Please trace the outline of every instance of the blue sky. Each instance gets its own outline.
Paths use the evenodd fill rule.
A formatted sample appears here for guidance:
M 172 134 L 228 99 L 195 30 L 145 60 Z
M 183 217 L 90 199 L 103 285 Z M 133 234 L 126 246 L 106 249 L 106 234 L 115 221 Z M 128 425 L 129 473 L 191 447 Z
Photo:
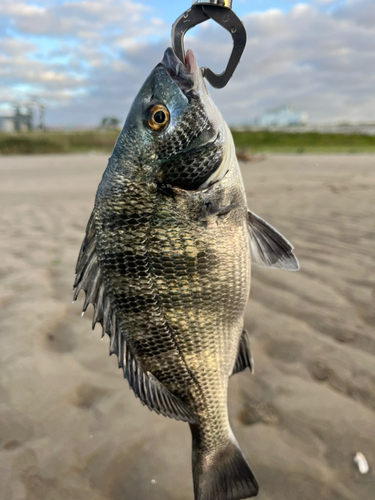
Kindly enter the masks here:
M 233 0 L 233 9 L 239 17 L 240 17 L 252 12 L 263 12 L 269 9 L 278 9 L 285 12 L 289 10 L 299 3 L 303 3 L 317 6 L 319 9 L 324 11 L 336 8 L 344 2 L 336 1 L 328 1 L 324 2 L 308 1 L 305 2 L 289 0 Z M 154 1 L 149 0 L 142 2 L 146 5 L 159 12 L 161 17 L 168 23 L 173 23 L 176 18 L 186 9 L 191 6 L 191 2 L 182 0 L 170 1 L 166 0 Z
M 123 121 L 137 91 L 151 69 L 161 59 L 164 49 L 170 44 L 170 25 L 190 5 L 190 1 L 112 0 L 0 0 L 0 107 L 7 103 L 27 101 L 37 96 L 47 106 L 47 124 L 69 126 L 98 124 L 102 116 L 117 116 Z M 212 90 L 213 96 L 228 121 L 233 124 L 249 122 L 265 109 L 287 103 L 309 114 L 311 122 L 375 121 L 375 0 L 313 0 L 298 2 L 291 0 L 233 0 L 233 8 L 243 21 L 248 33 L 248 44 L 240 65 L 229 85 L 221 91 Z M 187 45 L 193 48 L 201 65 L 209 65 L 218 71 L 224 67 L 231 48 L 230 37 L 213 23 L 206 23 L 188 34 Z
M 292 5 L 298 3 L 291 0 L 233 0 L 233 9 L 238 16 L 242 16 L 250 12 L 259 11 L 276 8 L 282 10 L 286 10 L 290 9 Z M 142 3 L 149 6 L 160 13 L 159 15 L 169 23 L 173 23 L 176 18 L 185 10 L 190 7 L 192 2 L 180 0 L 172 1 L 165 0 L 155 1 L 148 0 Z

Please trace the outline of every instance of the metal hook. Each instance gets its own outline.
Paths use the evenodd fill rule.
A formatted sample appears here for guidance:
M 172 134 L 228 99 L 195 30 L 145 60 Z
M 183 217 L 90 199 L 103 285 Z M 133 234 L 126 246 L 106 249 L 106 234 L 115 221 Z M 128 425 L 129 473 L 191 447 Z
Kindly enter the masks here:
M 223 88 L 229 81 L 238 65 L 246 44 L 246 31 L 241 21 L 231 9 L 232 4 L 232 0 L 212 0 L 211 2 L 203 1 L 196 2 L 176 20 L 172 27 L 172 46 L 175 53 L 182 62 L 185 62 L 184 37 L 188 30 L 211 18 L 231 34 L 233 41 L 233 49 L 227 66 L 224 72 L 218 75 L 208 68 L 202 68 L 202 73 L 213 87 L 218 88 Z

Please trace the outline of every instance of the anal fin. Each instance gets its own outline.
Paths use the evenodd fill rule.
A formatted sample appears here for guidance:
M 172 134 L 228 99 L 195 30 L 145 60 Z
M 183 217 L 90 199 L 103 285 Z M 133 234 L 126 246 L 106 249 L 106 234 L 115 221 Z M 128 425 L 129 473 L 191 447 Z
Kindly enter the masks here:
M 232 374 L 233 375 L 242 371 L 249 367 L 252 373 L 254 373 L 254 362 L 251 354 L 250 345 L 249 335 L 246 329 L 244 329 L 241 336 L 239 344 L 238 353 L 236 361 L 233 369 Z

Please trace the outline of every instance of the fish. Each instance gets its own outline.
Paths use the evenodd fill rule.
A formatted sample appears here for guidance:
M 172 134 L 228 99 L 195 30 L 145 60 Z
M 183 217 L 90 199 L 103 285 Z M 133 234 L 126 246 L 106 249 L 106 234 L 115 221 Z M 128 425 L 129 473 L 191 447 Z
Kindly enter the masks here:
M 209 94 L 193 52 L 189 50 L 183 63 L 169 47 L 141 88 L 131 107 L 100 182 L 77 262 L 74 289 L 74 301 L 82 289 L 85 293 L 83 312 L 93 303 L 93 329 L 98 322 L 109 337 L 109 351 L 118 357 L 118 364 L 136 397 L 153 412 L 188 423 L 192 433 L 192 468 L 195 500 L 238 500 L 258 495 L 258 483 L 232 432 L 228 416 L 227 397 L 229 376 L 253 367 L 248 331 L 244 328 L 244 311 L 250 292 L 251 264 L 296 271 L 299 266 L 291 244 L 267 222 L 248 210 L 245 191 L 230 130 Z

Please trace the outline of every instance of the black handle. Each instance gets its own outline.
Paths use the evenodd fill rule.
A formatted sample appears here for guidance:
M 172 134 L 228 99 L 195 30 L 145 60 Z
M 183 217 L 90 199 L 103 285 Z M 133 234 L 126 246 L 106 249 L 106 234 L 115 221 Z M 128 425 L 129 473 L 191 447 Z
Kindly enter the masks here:
M 187 31 L 193 27 L 211 18 L 231 34 L 233 41 L 233 49 L 225 71 L 218 75 L 208 68 L 202 68 L 203 75 L 210 83 L 214 88 L 224 88 L 232 76 L 240 60 L 246 45 L 246 31 L 243 24 L 230 7 L 232 3 L 231 0 L 218 0 L 211 2 L 200 2 L 196 3 L 176 20 L 172 27 L 172 46 L 178 58 L 183 62 L 185 61 L 184 38 Z

